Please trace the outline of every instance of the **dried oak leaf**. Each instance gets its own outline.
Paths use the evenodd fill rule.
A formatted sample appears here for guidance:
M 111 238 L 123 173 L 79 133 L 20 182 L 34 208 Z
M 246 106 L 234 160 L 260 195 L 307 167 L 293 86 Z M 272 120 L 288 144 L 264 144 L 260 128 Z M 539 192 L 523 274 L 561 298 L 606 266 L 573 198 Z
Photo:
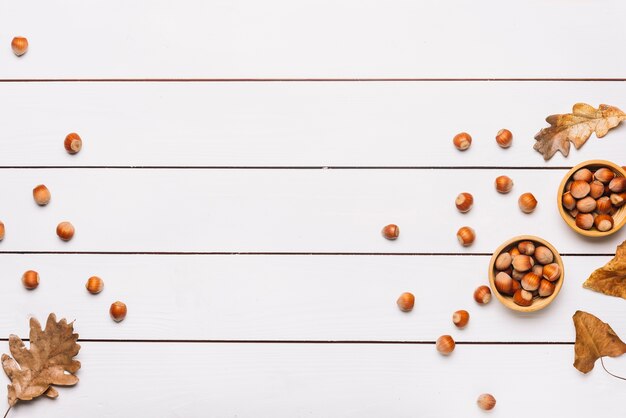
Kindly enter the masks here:
M 545 119 L 551 126 L 543 129 L 535 135 L 536 142 L 533 148 L 543 155 L 545 160 L 549 160 L 558 150 L 566 157 L 569 153 L 571 141 L 578 150 L 587 140 L 595 132 L 598 138 L 605 136 L 609 130 L 617 126 L 626 119 L 626 114 L 616 107 L 602 104 L 596 110 L 593 106 L 583 103 L 578 103 L 573 106 L 573 113 L 552 115 Z
M 72 358 L 78 354 L 80 347 L 76 342 L 78 338 L 78 334 L 73 333 L 73 323 L 68 323 L 64 318 L 57 322 L 55 314 L 51 313 L 48 318 L 45 329 L 42 331 L 40 323 L 33 317 L 30 321 L 30 349 L 26 348 L 21 339 L 15 335 L 9 335 L 9 346 L 13 358 L 6 354 L 1 355 L 3 369 L 12 382 L 8 386 L 8 401 L 10 406 L 14 406 L 19 400 L 25 401 L 30 400 L 44 394 L 49 397 L 56 398 L 59 394 L 51 385 L 75 385 L 79 379 L 74 375 L 80 368 L 80 362 Z
M 583 373 L 587 373 L 593 369 L 595 361 L 599 358 L 605 356 L 616 357 L 626 353 L 626 345 L 616 334 L 609 325 L 603 322 L 593 315 L 582 311 L 577 311 L 573 317 L 576 333 L 574 366 Z
M 617 247 L 616 254 L 614 258 L 601 268 L 594 271 L 588 279 L 583 283 L 583 287 L 589 289 L 606 294 L 607 295 L 621 297 L 626 299 L 626 241 L 625 241 Z

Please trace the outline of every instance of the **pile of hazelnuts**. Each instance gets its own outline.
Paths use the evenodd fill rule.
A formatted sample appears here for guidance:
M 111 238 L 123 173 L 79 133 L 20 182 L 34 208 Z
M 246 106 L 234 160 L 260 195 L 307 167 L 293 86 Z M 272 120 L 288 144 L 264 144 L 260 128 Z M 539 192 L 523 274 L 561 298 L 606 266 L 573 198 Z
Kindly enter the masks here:
M 614 171 L 606 166 L 593 171 L 587 168 L 582 168 L 574 173 L 572 177 L 566 184 L 562 197 L 562 206 L 574 219 L 577 227 L 584 230 L 590 230 L 594 228 L 600 232 L 607 232 L 614 228 L 614 216 L 618 209 L 626 204 L 626 177 L 618 177 Z
M 500 294 L 511 297 L 517 305 L 525 307 L 531 306 L 536 298 L 549 297 L 554 293 L 557 281 L 561 278 L 562 273 L 559 264 L 555 262 L 555 257 L 553 253 L 548 247 L 532 241 L 522 241 L 497 255 L 494 266 L 496 275 L 494 281 L 496 289 Z

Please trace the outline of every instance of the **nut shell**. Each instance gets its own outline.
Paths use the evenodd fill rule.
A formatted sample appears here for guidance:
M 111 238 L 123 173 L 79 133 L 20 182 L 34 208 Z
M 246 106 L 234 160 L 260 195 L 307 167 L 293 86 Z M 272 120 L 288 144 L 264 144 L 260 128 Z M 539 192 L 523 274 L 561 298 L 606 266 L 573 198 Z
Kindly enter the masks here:
M 499 272 L 494 279 L 494 283 L 497 290 L 499 293 L 507 295 L 511 295 L 515 292 L 512 291 L 514 281 L 511 276 L 504 272 Z
M 509 193 L 512 189 L 514 184 L 512 179 L 510 177 L 506 176 L 502 175 L 504 176 L 500 176 L 495 179 L 495 187 L 498 192 L 504 194 Z
M 497 132 L 497 133 L 495 138 L 498 145 L 503 148 L 507 148 L 511 146 L 513 138 L 513 136 L 511 132 L 507 129 L 502 129 Z
M 549 281 L 553 282 L 559 279 L 561 275 L 560 266 L 556 263 L 550 263 L 552 264 L 545 265 L 543 269 L 543 278 Z
M 583 181 L 588 183 L 592 181 L 593 179 L 593 173 L 587 168 L 581 168 L 574 173 L 572 177 L 573 181 Z
M 531 292 L 537 290 L 539 287 L 541 280 L 540 276 L 536 275 L 535 273 L 529 272 L 523 277 L 521 281 L 521 285 L 523 289 Z
M 592 228 L 594 219 L 592 214 L 588 213 L 579 213 L 575 218 L 575 223 L 577 227 L 584 230 L 588 230 Z
M 520 254 L 520 255 L 513 258 L 512 264 L 514 269 L 520 272 L 525 272 L 531 269 L 534 265 L 534 261 L 532 257 L 525 255 Z
M 29 270 L 23 274 L 22 278 L 22 282 L 25 288 L 31 290 L 32 290 L 38 287 L 40 281 L 40 277 L 37 271 Z
M 5 235 L 5 227 L 4 223 L 0 221 L 0 241 L 2 241 L 4 239 Z
M 495 407 L 496 403 L 496 399 L 490 394 L 482 394 L 478 397 L 477 402 L 477 404 L 480 409 L 487 410 L 491 410 Z
M 595 199 L 602 197 L 605 191 L 605 185 L 599 181 L 598 180 L 594 180 L 590 185 L 590 191 L 589 196 Z
M 619 193 L 626 192 L 626 177 L 615 177 L 614 179 L 610 181 L 609 186 L 609 190 L 614 193 Z
M 455 342 L 453 338 L 449 335 L 442 335 L 437 339 L 436 344 L 436 348 L 438 352 L 444 355 L 448 355 L 454 351 L 455 347 Z
M 75 231 L 74 226 L 69 222 L 66 221 L 59 223 L 56 229 L 56 232 L 59 238 L 64 241 L 68 241 L 72 239 L 74 235 Z
M 547 297 L 552 295 L 554 293 L 555 289 L 555 284 L 545 279 L 542 279 L 539 286 L 538 291 L 539 296 L 543 297 Z
M 552 263 L 554 259 L 554 255 L 550 249 L 544 246 L 538 246 L 535 251 L 535 252 L 534 256 L 536 261 L 541 264 L 544 265 Z
M 595 199 L 591 196 L 588 196 L 578 201 L 576 205 L 576 209 L 581 213 L 589 213 L 593 212 L 596 208 L 597 204 Z
M 471 210 L 474 201 L 473 197 L 470 193 L 464 192 L 458 195 L 455 200 L 455 204 L 457 208 L 461 213 L 465 213 Z
M 596 201 L 596 211 L 600 214 L 608 214 L 612 211 L 613 207 L 613 205 L 610 199 L 611 198 L 607 196 L 603 196 Z
M 465 226 L 460 228 L 457 232 L 457 238 L 459 242 L 461 245 L 466 247 L 472 245 L 475 240 L 476 237 L 475 232 L 471 227 Z
M 571 195 L 576 199 L 581 199 L 587 196 L 591 189 L 590 185 L 587 181 L 577 180 L 572 183 L 570 190 Z
M 117 301 L 112 304 L 111 304 L 109 312 L 112 319 L 116 322 L 120 322 L 124 320 L 127 314 L 127 306 L 123 302 Z
M 452 317 L 452 321 L 456 327 L 461 328 L 463 328 L 468 324 L 469 320 L 469 315 L 468 311 L 464 310 L 459 310 L 455 312 L 454 313 Z
M 37 186 L 33 190 L 33 197 L 36 203 L 40 206 L 44 206 L 49 203 L 51 198 L 51 194 L 49 190 L 45 185 L 42 184 Z
M 13 51 L 15 55 L 20 56 L 24 55 L 28 50 L 28 46 L 29 46 L 27 38 L 19 36 L 18 37 L 14 37 L 11 43 L 11 46 Z
M 512 262 L 512 257 L 509 253 L 505 252 L 498 256 L 495 262 L 495 266 L 497 270 L 502 271 L 506 270 L 511 266 Z
M 384 227 L 381 232 L 384 238 L 388 239 L 389 240 L 396 240 L 398 237 L 400 232 L 398 226 L 394 224 L 389 224 Z
M 415 300 L 415 298 L 413 294 L 409 292 L 406 292 L 401 294 L 399 298 L 397 300 L 397 305 L 401 311 L 405 312 L 409 312 L 413 309 Z
M 461 151 L 465 151 L 466 150 L 470 147 L 472 142 L 472 138 L 469 134 L 465 132 L 462 132 L 456 135 L 455 135 L 453 139 L 453 143 L 456 148 Z
M 474 292 L 474 299 L 477 303 L 482 304 L 486 304 L 490 302 L 491 298 L 491 291 L 488 286 L 481 285 Z
M 97 294 L 101 292 L 103 290 L 104 284 L 103 280 L 100 277 L 96 276 L 92 276 L 87 280 L 86 284 L 86 288 L 89 293 L 93 294 Z
M 533 212 L 537 206 L 537 201 L 532 193 L 525 193 L 520 196 L 518 200 L 518 204 L 520 208 L 524 213 L 528 214 Z
M 594 173 L 594 178 L 602 183 L 606 184 L 611 182 L 610 181 L 615 177 L 615 173 L 610 169 L 607 167 L 603 167 L 599 169 Z
M 71 133 L 66 136 L 64 143 L 64 147 L 69 154 L 75 154 L 79 152 L 82 148 L 82 140 L 80 136 L 76 133 Z
M 568 210 L 571 210 L 575 208 L 577 203 L 575 198 L 571 195 L 571 192 L 567 192 L 563 194 L 562 199 L 562 203 L 564 208 Z
M 518 244 L 518 249 L 520 252 L 520 254 L 531 256 L 534 254 L 535 250 L 535 246 L 533 242 L 529 241 L 523 241 Z
M 607 214 L 599 214 L 594 220 L 594 225 L 598 231 L 603 232 L 604 232 L 608 231 L 612 229 L 614 225 L 614 220 L 612 216 Z
M 518 305 L 524 307 L 531 306 L 533 301 L 533 294 L 523 289 L 519 289 L 521 290 L 516 291 L 513 297 L 513 301 Z

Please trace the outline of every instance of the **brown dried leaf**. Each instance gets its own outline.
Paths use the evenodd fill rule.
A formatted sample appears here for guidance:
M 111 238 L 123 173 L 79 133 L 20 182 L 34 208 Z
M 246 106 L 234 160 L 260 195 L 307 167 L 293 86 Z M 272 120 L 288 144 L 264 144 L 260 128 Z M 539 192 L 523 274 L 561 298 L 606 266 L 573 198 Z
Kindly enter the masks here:
M 80 347 L 76 342 L 78 338 L 78 334 L 73 333 L 73 323 L 68 324 L 64 318 L 57 323 L 55 314 L 51 313 L 48 318 L 45 329 L 42 331 L 40 323 L 33 317 L 30 321 L 30 348 L 27 349 L 21 339 L 15 335 L 9 335 L 9 346 L 13 358 L 6 354 L 1 355 L 3 369 L 12 382 L 8 386 L 8 397 L 9 405 L 13 406 L 20 400 L 30 400 L 44 394 L 51 398 L 57 398 L 58 392 L 49 385 L 75 385 L 79 380 L 74 374 L 80 369 L 80 362 L 72 359 L 78 354 Z
M 626 353 L 626 345 L 616 334 L 609 325 L 603 322 L 593 315 L 582 311 L 577 311 L 573 317 L 576 333 L 574 367 L 583 373 L 587 373 L 593 369 L 595 361 L 599 358 L 605 356 L 616 357 Z
M 545 160 L 549 160 L 558 150 L 566 157 L 569 152 L 571 141 L 578 150 L 595 131 L 597 138 L 605 136 L 609 130 L 617 126 L 626 119 L 626 114 L 616 107 L 601 104 L 598 109 L 584 103 L 578 103 L 573 106 L 573 111 L 569 114 L 560 114 L 548 116 L 546 120 L 551 126 L 543 129 L 535 135 L 536 142 L 533 148 L 543 155 Z
M 616 254 L 614 258 L 601 268 L 594 271 L 588 279 L 583 283 L 583 287 L 589 289 L 612 296 L 622 297 L 626 300 L 626 241 L 625 241 L 617 247 Z

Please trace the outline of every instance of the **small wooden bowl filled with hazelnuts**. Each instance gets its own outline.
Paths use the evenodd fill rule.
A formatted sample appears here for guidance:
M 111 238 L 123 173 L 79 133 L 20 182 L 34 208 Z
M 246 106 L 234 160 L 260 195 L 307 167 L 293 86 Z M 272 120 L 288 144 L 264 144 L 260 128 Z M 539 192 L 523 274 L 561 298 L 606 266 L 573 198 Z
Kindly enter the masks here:
M 554 247 L 544 239 L 535 236 L 525 235 L 512 238 L 504 243 L 494 252 L 489 265 L 489 280 L 492 291 L 501 303 L 512 310 L 523 312 L 532 312 L 540 310 L 548 306 L 557 296 L 563 284 L 564 278 L 564 265 L 560 255 Z
M 563 179 L 559 187 L 557 195 L 557 202 L 560 214 L 567 224 L 575 231 L 580 234 L 591 237 L 603 237 L 615 233 L 626 224 L 626 170 L 610 161 L 600 160 L 590 160 L 577 165 L 570 170 Z

